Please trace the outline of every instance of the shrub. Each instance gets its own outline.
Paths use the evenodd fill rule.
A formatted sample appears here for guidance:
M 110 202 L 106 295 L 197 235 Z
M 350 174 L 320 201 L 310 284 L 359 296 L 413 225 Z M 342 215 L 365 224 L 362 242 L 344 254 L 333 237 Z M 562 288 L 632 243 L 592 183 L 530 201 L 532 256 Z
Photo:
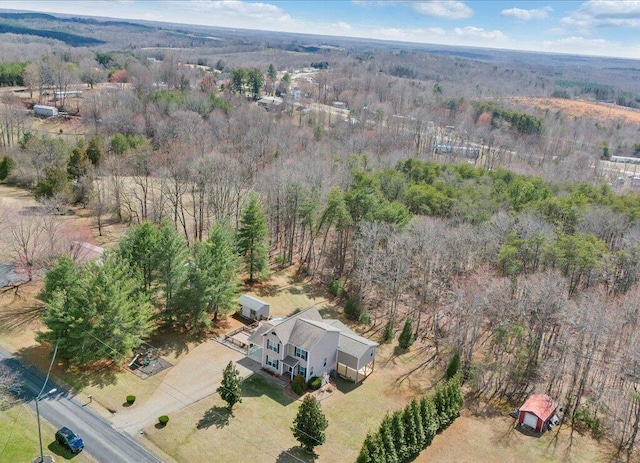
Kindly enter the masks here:
M 459 371 L 460 367 L 460 354 L 457 352 L 455 352 L 448 364 L 445 375 L 447 380 L 451 379 L 456 376 Z
M 344 282 L 341 278 L 333 280 L 329 284 L 329 290 L 334 296 L 338 297 L 342 297 L 344 293 Z M 345 310 L 346 312 L 346 307 Z
M 132 395 L 128 395 L 126 398 L 126 402 L 130 405 L 134 403 L 136 399 L 136 396 Z
M 399 342 L 399 347 L 403 349 L 408 349 L 415 341 L 413 324 L 410 316 L 406 320 L 401 333 L 398 340 Z
M 305 379 L 302 375 L 296 375 L 293 380 L 292 384 L 292 388 L 295 393 L 299 395 L 301 395 L 306 391 L 307 387 L 307 385 Z
M 170 418 L 166 415 L 163 415 L 158 418 L 159 424 L 164 425 L 165 425 L 168 423 L 169 419 Z
M 392 341 L 394 337 L 394 333 L 393 320 L 389 320 L 385 326 L 384 329 L 382 337 L 382 343 L 388 343 Z
M 351 299 L 348 299 L 346 302 L 344 311 L 347 318 L 358 321 L 362 310 L 358 303 Z
M 5 155 L 0 161 L 0 181 L 5 180 L 9 175 L 15 166 L 15 161 L 11 158 Z
M 321 387 L 322 383 L 322 378 L 318 377 L 313 377 L 309 380 L 308 385 L 308 387 L 313 390 L 317 390 Z

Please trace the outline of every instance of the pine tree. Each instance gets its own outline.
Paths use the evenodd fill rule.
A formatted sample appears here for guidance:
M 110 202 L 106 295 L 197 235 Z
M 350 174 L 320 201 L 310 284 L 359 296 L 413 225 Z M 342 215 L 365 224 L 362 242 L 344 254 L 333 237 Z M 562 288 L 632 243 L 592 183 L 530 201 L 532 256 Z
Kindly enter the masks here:
M 386 324 L 383 331 L 382 339 L 382 343 L 388 343 L 392 341 L 394 337 L 393 324 L 393 319 L 390 319 Z
M 398 340 L 400 348 L 404 349 L 408 349 L 415 341 L 413 324 L 411 316 L 406 318 L 403 328 Z
M 386 457 L 379 433 L 368 433 L 361 450 L 357 459 L 357 463 L 386 463 Z
M 430 445 L 439 428 L 439 424 L 437 419 L 434 405 L 431 399 L 424 396 L 420 401 L 420 411 L 425 439 L 424 437 L 423 449 Z
M 48 330 L 37 334 L 37 341 L 54 343 L 60 340 L 58 355 L 74 364 L 84 364 L 95 361 L 109 359 L 118 362 L 123 360 L 148 337 L 152 330 L 152 306 L 144 293 L 140 292 L 138 284 L 129 266 L 118 259 L 117 255 L 108 255 L 103 263 L 90 262 L 81 267 L 75 280 L 65 288 L 60 288 L 42 297 L 46 300 L 46 310 L 41 318 Z
M 447 380 L 451 379 L 457 375 L 460 368 L 460 354 L 457 352 L 455 352 L 448 364 L 445 375 Z
M 167 310 L 172 305 L 173 299 L 176 293 L 185 280 L 187 275 L 188 250 L 186 241 L 182 235 L 178 233 L 174 225 L 169 221 L 163 221 L 159 229 L 158 246 L 163 252 L 158 262 L 158 281 L 165 312 L 164 314 L 165 322 L 169 322 L 171 317 Z
M 399 461 L 405 461 L 409 454 L 407 447 L 405 433 L 405 429 L 403 419 L 402 420 L 403 412 L 401 411 L 396 411 L 392 416 L 391 422 L 391 426 L 395 450 Z
M 256 195 L 252 195 L 248 203 L 242 212 L 238 234 L 238 248 L 240 253 L 244 258 L 245 263 L 249 276 L 249 281 L 254 281 L 254 276 L 266 277 L 268 273 L 268 258 L 267 231 L 266 220 L 264 214 L 260 209 Z
M 240 284 L 238 277 L 239 271 L 239 260 L 234 251 L 234 244 L 231 230 L 225 223 L 219 223 L 211 229 L 209 239 L 205 242 L 197 243 L 193 249 L 193 261 L 189 266 L 187 278 L 173 300 L 172 310 L 180 322 L 189 328 L 197 331 L 201 331 L 211 326 L 210 314 L 214 314 L 214 321 L 223 312 L 235 306 Z
M 405 460 L 411 460 L 413 459 L 421 452 L 424 439 L 424 433 L 419 413 L 419 407 L 417 402 L 415 399 L 403 409 L 402 418 L 403 424 L 405 431 L 405 439 L 407 450 Z
M 399 463 L 400 459 L 398 458 L 398 454 L 395 447 L 394 438 L 392 427 L 392 420 L 387 414 L 381 424 L 379 431 L 382 445 L 384 449 L 386 460 L 385 458 L 386 463 Z
M 240 374 L 231 360 L 224 370 L 221 385 L 216 389 L 222 399 L 227 403 L 229 409 L 232 409 L 235 404 L 242 402 L 242 395 L 240 383 Z
M 328 422 L 320 407 L 320 404 L 313 395 L 306 395 L 293 422 L 293 435 L 299 441 L 303 448 L 309 452 L 313 452 L 314 447 L 321 445 L 325 442 L 325 431 L 328 425 Z

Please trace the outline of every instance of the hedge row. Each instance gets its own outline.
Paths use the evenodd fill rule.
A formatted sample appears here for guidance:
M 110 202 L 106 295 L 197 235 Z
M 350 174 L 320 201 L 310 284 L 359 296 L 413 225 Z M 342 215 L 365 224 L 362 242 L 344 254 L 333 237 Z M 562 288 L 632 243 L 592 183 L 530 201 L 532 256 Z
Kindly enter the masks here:
M 433 396 L 414 400 L 402 410 L 397 411 L 391 415 L 385 416 L 377 432 L 368 434 L 357 459 L 357 463 L 401 463 L 413 461 L 423 449 L 430 445 L 435 435 L 439 430 L 444 429 L 458 416 L 463 403 L 463 398 L 459 381 L 456 377 L 439 387 Z

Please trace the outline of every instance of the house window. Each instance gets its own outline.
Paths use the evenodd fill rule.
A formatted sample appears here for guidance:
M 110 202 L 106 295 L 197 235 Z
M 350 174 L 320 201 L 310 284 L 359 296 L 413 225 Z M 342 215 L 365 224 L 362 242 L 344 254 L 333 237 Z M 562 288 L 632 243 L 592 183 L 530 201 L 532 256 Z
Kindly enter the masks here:
M 327 358 L 325 357 L 324 359 L 323 366 L 326 367 L 327 363 Z
M 314 373 L 313 365 L 310 369 L 310 377 L 313 377 Z
M 295 347 L 295 354 L 294 352 L 295 357 L 297 357 L 303 360 L 307 360 L 307 351 L 304 350 L 298 347 Z
M 267 355 L 266 358 L 266 365 L 267 365 L 275 369 L 278 369 L 279 363 L 277 359 L 272 358 Z
M 277 353 L 279 353 L 280 349 L 280 344 L 276 342 L 271 341 L 269 338 L 267 341 L 267 348 Z
M 299 369 L 299 374 L 306 378 L 306 368 L 300 366 Z

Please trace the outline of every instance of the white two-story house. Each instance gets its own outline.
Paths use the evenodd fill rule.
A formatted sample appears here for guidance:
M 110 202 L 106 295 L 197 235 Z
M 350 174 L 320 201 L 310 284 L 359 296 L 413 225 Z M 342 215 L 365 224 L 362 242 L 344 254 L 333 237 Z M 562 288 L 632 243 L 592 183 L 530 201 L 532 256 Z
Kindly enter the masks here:
M 262 367 L 277 374 L 291 378 L 300 374 L 307 380 L 313 377 L 321 377 L 326 374 L 336 373 L 355 382 L 361 381 L 374 370 L 377 343 L 358 335 L 338 320 L 322 318 L 317 309 L 311 308 L 284 319 L 275 319 L 262 323 L 248 339 L 250 344 L 248 356 L 261 363 Z

